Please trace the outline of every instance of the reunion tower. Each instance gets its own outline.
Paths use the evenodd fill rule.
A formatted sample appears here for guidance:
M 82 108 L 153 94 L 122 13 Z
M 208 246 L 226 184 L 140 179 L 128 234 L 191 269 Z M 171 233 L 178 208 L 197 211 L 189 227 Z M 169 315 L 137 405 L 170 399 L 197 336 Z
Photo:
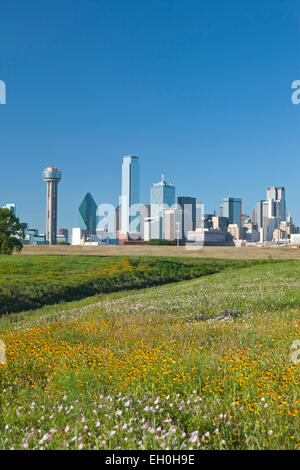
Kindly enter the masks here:
M 57 168 L 52 166 L 45 169 L 43 173 L 43 179 L 47 184 L 47 204 L 46 227 L 46 239 L 49 244 L 52 245 L 56 244 L 57 230 L 57 190 L 58 184 L 61 179 L 61 171 Z

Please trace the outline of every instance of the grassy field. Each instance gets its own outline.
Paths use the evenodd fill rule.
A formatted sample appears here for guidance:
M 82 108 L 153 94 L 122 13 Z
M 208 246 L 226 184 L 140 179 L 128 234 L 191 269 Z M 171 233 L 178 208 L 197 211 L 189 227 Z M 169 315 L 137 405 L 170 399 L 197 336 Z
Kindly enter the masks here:
M 1 396 L 0 449 L 298 449 L 300 444 L 299 425 L 299 366 L 292 361 L 292 345 L 299 337 L 300 279 L 300 261 L 283 261 L 227 270 L 188 281 L 140 290 L 103 294 L 77 302 L 48 306 L 40 310 L 0 318 L 0 337 L 6 345 L 6 364 L 0 367 Z
M 62 301 L 76 300 L 102 292 L 110 292 L 151 286 L 193 278 L 217 272 L 224 269 L 231 269 L 235 267 L 241 267 L 265 261 L 206 259 L 199 260 L 180 258 L 140 257 L 68 256 L 28 256 L 15 257 L 5 256 L 0 256 L 0 314 L 15 312 L 36 308 Z
M 206 258 L 210 257 L 218 258 L 241 259 L 266 259 L 270 257 L 277 259 L 300 259 L 300 250 L 295 246 L 265 247 L 210 247 L 206 246 L 201 249 L 193 250 L 188 250 L 183 246 L 179 247 L 175 246 L 137 246 L 139 245 L 127 246 L 63 246 L 58 245 L 54 246 L 24 246 L 21 255 L 87 255 L 110 256 L 167 256 L 201 258 Z

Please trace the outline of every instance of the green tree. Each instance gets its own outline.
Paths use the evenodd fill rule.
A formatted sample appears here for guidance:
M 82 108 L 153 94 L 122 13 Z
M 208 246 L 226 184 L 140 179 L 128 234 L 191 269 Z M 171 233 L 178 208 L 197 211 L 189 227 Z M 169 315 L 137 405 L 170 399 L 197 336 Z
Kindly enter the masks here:
M 15 248 L 17 252 L 20 252 L 23 246 L 21 240 L 23 238 L 24 234 L 23 228 L 21 226 L 19 220 L 10 210 L 5 208 L 3 209 L 0 208 L 0 254 L 11 254 Z

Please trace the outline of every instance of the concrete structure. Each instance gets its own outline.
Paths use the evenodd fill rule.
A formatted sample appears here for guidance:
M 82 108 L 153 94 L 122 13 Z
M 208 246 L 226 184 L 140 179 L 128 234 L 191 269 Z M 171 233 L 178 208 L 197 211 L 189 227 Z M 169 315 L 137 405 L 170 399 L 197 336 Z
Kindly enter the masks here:
M 176 237 L 175 230 L 175 209 L 168 209 L 164 211 L 164 232 L 163 237 L 165 240 L 174 241 Z
M 57 230 L 57 218 L 58 184 L 61 179 L 61 171 L 56 167 L 52 166 L 45 169 L 43 173 L 43 179 L 47 185 L 47 202 L 46 225 L 46 238 L 47 242 L 51 245 L 56 244 Z
M 293 222 L 291 217 L 290 214 L 289 214 L 286 219 L 286 220 L 281 222 L 279 228 L 286 233 L 287 238 L 290 238 L 292 234 L 298 234 L 299 232 L 299 227 L 296 227 Z
M 273 241 L 275 242 L 279 242 L 279 241 L 287 239 L 287 235 L 285 231 L 284 231 L 279 228 L 278 228 L 273 231 Z
M 121 216 L 121 222 L 120 233 L 125 235 L 134 232 L 139 232 L 140 228 L 139 221 L 139 212 L 136 205 L 140 204 L 140 179 L 139 156 L 123 156 L 122 173 L 122 193 L 120 199 L 120 203 L 122 207 Z
M 77 227 L 72 229 L 72 235 L 71 244 L 74 245 L 81 245 L 82 233 L 82 229 L 79 227 Z
M 231 234 L 234 240 L 239 240 L 240 238 L 240 225 L 238 224 L 229 224 L 228 227 L 228 233 Z
M 144 241 L 148 241 L 152 239 L 160 239 L 161 237 L 162 229 L 161 224 L 162 226 L 162 219 L 161 217 L 151 218 L 153 217 L 149 217 L 144 219 Z

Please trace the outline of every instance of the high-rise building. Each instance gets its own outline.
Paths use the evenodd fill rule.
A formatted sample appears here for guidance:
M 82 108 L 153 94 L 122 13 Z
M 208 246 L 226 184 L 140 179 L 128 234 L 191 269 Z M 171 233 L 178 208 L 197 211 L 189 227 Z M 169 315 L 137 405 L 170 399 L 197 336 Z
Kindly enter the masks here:
M 234 224 L 241 225 L 242 204 L 242 200 L 239 198 L 234 198 L 231 197 L 227 198 L 223 198 L 222 209 L 222 215 L 223 217 L 227 217 L 228 219 L 229 224 Z
M 175 186 L 170 183 L 167 183 L 164 178 L 164 174 L 162 172 L 161 181 L 157 183 L 153 183 L 150 194 L 151 210 L 151 217 L 163 217 L 164 210 L 172 207 L 175 203 Z
M 153 183 L 150 192 L 151 214 L 151 218 L 161 218 L 161 228 L 162 232 L 159 238 L 164 238 L 164 214 L 166 210 L 172 207 L 175 203 L 175 186 L 165 181 L 164 175 L 162 172 L 161 181 L 157 183 Z
M 140 230 L 139 217 L 139 211 L 136 206 L 140 203 L 140 179 L 139 156 L 123 156 L 122 173 L 122 191 L 120 203 L 122 207 L 120 232 L 127 235 L 133 232 L 137 232 Z
M 144 224 L 145 218 L 149 218 L 150 216 L 151 206 L 149 205 L 145 205 L 141 204 L 140 207 L 140 230 L 141 238 L 144 239 L 144 232 L 145 228 Z
M 177 203 L 180 208 L 181 220 L 181 234 L 180 239 L 187 240 L 187 231 L 193 231 L 196 227 L 196 198 L 188 196 L 182 196 L 177 198 Z
M 272 241 L 273 235 L 274 230 L 278 229 L 280 223 L 286 220 L 286 210 L 285 191 L 284 187 L 268 187 L 267 190 L 267 199 L 264 201 L 262 200 L 257 203 L 252 213 L 252 217 L 253 221 L 257 224 L 260 235 L 260 242 L 268 241 Z
M 47 242 L 51 245 L 56 244 L 57 228 L 57 218 L 58 184 L 61 179 L 61 171 L 56 167 L 52 166 L 45 169 L 43 173 L 43 178 L 47 185 L 47 202 L 46 225 L 46 238 Z
M 161 233 L 162 229 L 161 228 L 162 218 L 158 217 L 154 218 L 150 217 L 148 217 L 144 219 L 144 241 L 148 241 L 152 239 L 160 239 L 161 237 Z
M 202 202 L 196 201 L 196 220 L 195 229 L 202 228 L 204 228 L 204 205 Z
M 90 193 L 87 193 L 84 198 L 80 205 L 78 210 L 79 212 L 79 227 L 83 230 L 91 232 L 95 232 L 97 227 L 97 205 L 94 199 Z
M 176 237 L 175 236 L 175 218 L 176 210 L 174 209 L 166 209 L 164 212 L 164 238 L 165 240 L 174 241 Z
M 286 207 L 285 192 L 285 188 L 283 187 L 269 187 L 267 190 L 267 199 L 268 201 L 272 201 L 271 216 L 274 217 L 280 218 L 281 222 L 282 221 L 286 220 Z

